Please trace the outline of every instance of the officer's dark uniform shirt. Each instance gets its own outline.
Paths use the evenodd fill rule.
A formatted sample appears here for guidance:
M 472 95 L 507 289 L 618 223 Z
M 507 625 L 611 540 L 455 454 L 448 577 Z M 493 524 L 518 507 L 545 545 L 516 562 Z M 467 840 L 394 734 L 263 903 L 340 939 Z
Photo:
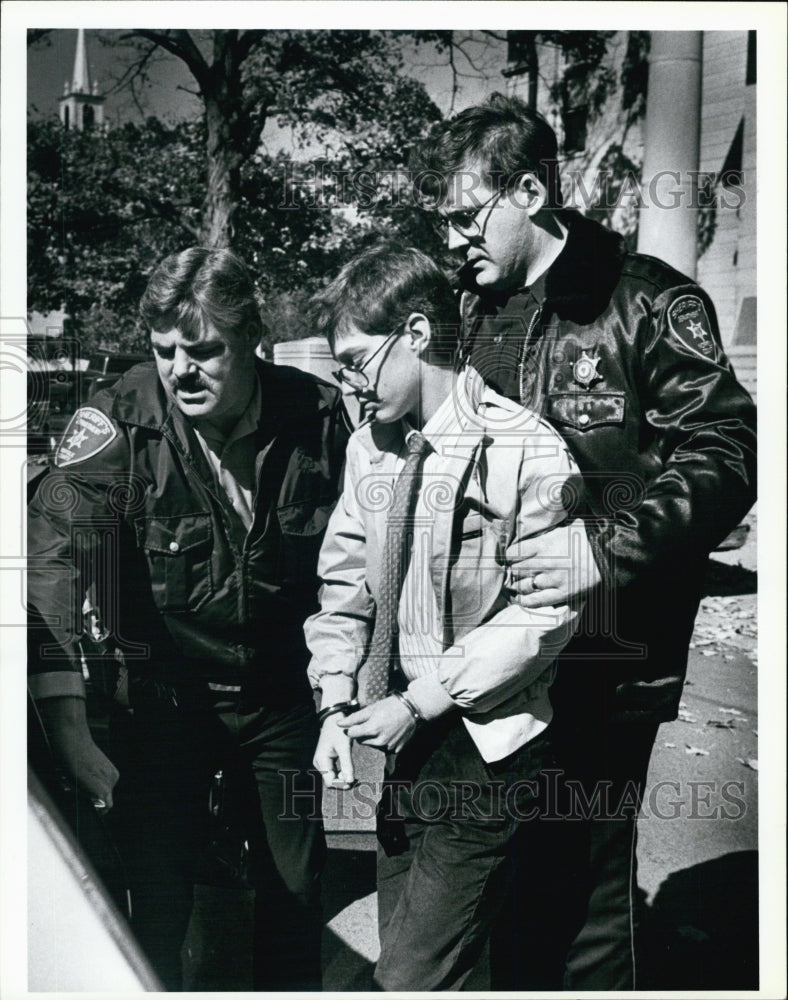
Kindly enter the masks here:
M 542 408 L 536 394 L 536 381 L 530 377 L 529 360 L 532 356 L 525 344 L 539 334 L 538 321 L 541 311 L 546 275 L 542 274 L 530 287 L 519 289 L 510 295 L 499 298 L 494 314 L 481 316 L 473 338 L 472 363 L 489 385 L 502 394 L 540 412 Z
M 532 288 L 494 294 L 473 286 L 472 271 L 461 270 L 464 356 L 494 389 L 543 415 L 562 433 L 584 476 L 590 544 L 603 579 L 602 593 L 589 595 L 583 626 L 560 660 L 578 667 L 562 674 L 594 698 L 597 712 L 619 719 L 662 721 L 676 717 L 690 640 L 709 554 L 739 522 L 755 501 L 756 475 L 755 407 L 738 381 L 722 348 L 713 305 L 703 289 L 658 259 L 628 251 L 622 237 L 571 211 L 560 212 L 569 232 L 563 251 Z
M 92 588 L 111 639 L 129 670 L 132 694 L 211 682 L 243 686 L 258 698 L 309 699 L 302 622 L 317 608 L 317 558 L 326 523 L 336 501 L 347 433 L 339 391 L 295 369 L 257 362 L 261 409 L 254 435 L 254 510 L 240 513 L 230 502 L 231 478 L 223 485 L 190 423 L 163 390 L 153 362 L 134 367 L 114 388 L 101 393 L 75 414 L 56 453 L 55 467 L 44 477 L 29 508 L 29 683 L 34 697 L 84 694 L 80 645 L 83 595 Z

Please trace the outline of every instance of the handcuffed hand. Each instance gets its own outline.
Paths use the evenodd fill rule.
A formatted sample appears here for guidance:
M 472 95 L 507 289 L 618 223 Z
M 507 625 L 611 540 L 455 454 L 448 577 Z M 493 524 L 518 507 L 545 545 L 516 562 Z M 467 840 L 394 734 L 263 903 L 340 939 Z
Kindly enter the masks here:
M 338 713 L 327 717 L 323 723 L 313 761 L 315 767 L 322 775 L 325 786 L 329 788 L 348 789 L 355 783 L 355 778 L 350 738 L 337 724 L 343 718 Z
M 561 605 L 584 596 L 602 581 L 588 538 L 584 522 L 579 519 L 535 537 L 525 540 L 506 550 L 509 564 L 507 588 L 521 607 L 532 608 Z
M 416 721 L 406 706 L 396 697 L 390 696 L 347 716 L 338 718 L 337 725 L 352 739 L 384 751 L 399 752 L 413 735 L 416 729 Z

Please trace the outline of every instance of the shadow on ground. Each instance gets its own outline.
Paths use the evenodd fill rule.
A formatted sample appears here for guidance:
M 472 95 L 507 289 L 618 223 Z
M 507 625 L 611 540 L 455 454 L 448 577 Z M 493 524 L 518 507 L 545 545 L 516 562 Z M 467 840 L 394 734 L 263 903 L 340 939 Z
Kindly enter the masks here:
M 758 855 L 756 851 L 733 852 L 673 873 L 662 883 L 647 913 L 644 938 L 647 948 L 643 988 L 657 991 L 678 990 L 758 990 Z
M 374 965 L 365 955 L 371 940 L 376 939 L 377 929 L 373 919 L 372 925 L 362 916 L 363 925 L 347 927 L 341 938 L 331 927 L 326 927 L 323 937 L 323 967 L 324 989 L 328 991 L 366 992 L 373 989 L 372 976 Z M 376 854 L 374 850 L 329 848 L 323 879 L 324 918 L 327 924 L 355 902 L 368 896 L 376 891 Z
M 254 892 L 240 888 L 196 885 L 193 911 L 184 947 L 184 988 L 194 992 L 252 991 L 252 933 Z M 326 924 L 353 903 L 375 891 L 375 851 L 329 848 L 323 880 L 324 917 Z M 324 989 L 328 991 L 368 992 L 372 987 L 373 962 L 327 926 L 323 938 Z M 365 938 L 376 935 L 376 927 L 350 928 Z
M 757 573 L 739 565 L 733 566 L 713 559 L 709 560 L 708 568 L 703 590 L 704 596 L 732 596 L 752 594 L 757 593 Z

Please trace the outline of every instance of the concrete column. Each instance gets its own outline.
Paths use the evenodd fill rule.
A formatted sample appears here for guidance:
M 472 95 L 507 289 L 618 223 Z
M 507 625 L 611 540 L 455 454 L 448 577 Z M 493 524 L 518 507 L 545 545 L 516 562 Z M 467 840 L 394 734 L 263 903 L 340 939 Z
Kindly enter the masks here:
M 702 62 L 702 32 L 667 31 L 651 33 L 643 169 L 643 205 L 640 211 L 638 250 L 660 258 L 690 277 L 696 277 L 697 174 L 699 163 Z

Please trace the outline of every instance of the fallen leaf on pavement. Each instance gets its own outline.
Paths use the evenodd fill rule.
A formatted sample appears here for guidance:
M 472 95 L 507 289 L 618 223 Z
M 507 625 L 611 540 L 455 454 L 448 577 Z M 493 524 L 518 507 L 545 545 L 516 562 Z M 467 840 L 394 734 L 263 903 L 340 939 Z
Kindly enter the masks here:
M 695 747 L 689 744 L 686 745 L 685 753 L 695 755 L 708 756 L 709 752 L 701 748 Z
M 666 748 L 676 748 L 676 744 L 671 742 L 666 742 L 662 745 Z
M 736 720 L 732 719 L 723 721 L 710 719 L 706 723 L 707 726 L 712 726 L 723 729 L 732 729 L 736 728 Z
M 757 759 L 749 759 L 745 760 L 741 758 L 736 758 L 738 762 L 751 769 L 758 772 L 758 763 Z
M 734 708 L 720 708 L 719 711 L 723 714 L 728 714 L 738 716 L 742 716 L 743 714 L 741 711 Z

